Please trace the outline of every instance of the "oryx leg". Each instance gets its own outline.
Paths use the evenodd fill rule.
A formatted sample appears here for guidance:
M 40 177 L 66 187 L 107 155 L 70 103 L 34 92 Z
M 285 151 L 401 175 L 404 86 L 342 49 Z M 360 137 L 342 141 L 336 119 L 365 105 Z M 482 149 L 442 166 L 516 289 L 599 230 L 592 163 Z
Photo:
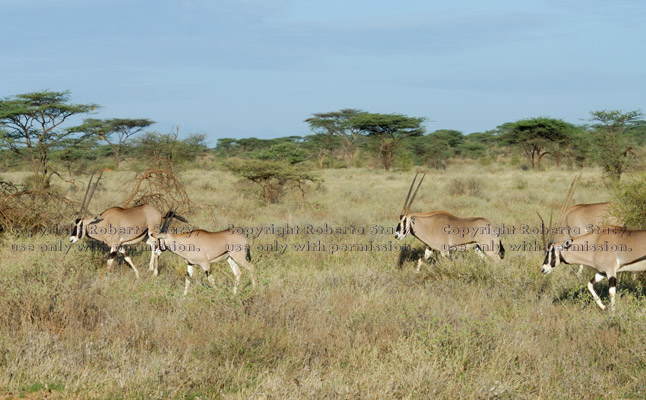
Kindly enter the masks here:
M 185 285 L 184 296 L 187 296 L 189 285 L 190 287 L 191 280 L 194 274 L 194 264 L 189 264 L 187 260 L 187 273 L 185 279 Z M 202 268 L 206 275 L 211 286 L 215 286 L 215 282 L 214 278 L 211 274 L 210 269 L 210 265 L 207 261 L 206 263 L 195 264 L 198 265 Z
M 151 258 L 149 263 L 149 267 L 148 271 L 153 271 L 153 275 L 156 276 L 158 275 L 158 257 L 156 253 L 157 244 L 157 240 L 149 236 L 148 240 L 146 242 L 151 248 Z
M 117 250 L 117 246 L 111 246 L 109 256 L 109 258 L 107 262 L 107 270 L 110 271 L 112 270 L 112 266 L 116 257 L 118 253 Z
M 212 287 L 215 287 L 215 280 L 212 274 L 211 273 L 210 269 L 208 270 L 206 270 L 205 273 L 209 282 Z
M 210 263 L 208 262 L 204 263 L 202 263 L 198 265 L 202 268 L 206 275 L 209 282 L 212 287 L 215 287 L 215 280 L 210 270 Z
M 194 269 L 193 265 L 187 262 L 187 273 L 185 279 L 185 283 L 184 296 L 186 296 L 188 292 L 188 288 L 189 288 L 191 282 L 191 278 L 192 278 L 194 273 Z
M 608 281 L 609 279 L 609 288 L 610 306 L 610 310 L 614 312 L 615 306 L 616 286 L 617 282 L 617 278 L 614 276 L 609 276 Z
M 430 248 L 426 247 L 424 253 L 423 257 L 420 257 L 418 260 L 416 271 L 416 272 L 420 272 L 421 267 L 424 261 L 426 261 L 427 262 L 433 254 L 433 252 Z
M 480 258 L 484 260 L 485 258 L 485 251 L 483 251 L 480 244 L 477 243 L 473 245 L 472 248 Z M 492 255 L 490 252 L 486 251 L 487 254 Z
M 577 277 L 581 277 L 582 275 L 582 273 L 584 266 L 583 264 L 580 264 L 578 270 L 576 274 Z
M 238 264 L 245 268 L 249 273 L 252 282 L 252 286 L 256 288 L 255 267 L 251 262 L 247 260 L 245 254 L 242 252 L 233 252 L 229 254 L 229 259 L 232 259 Z
M 141 278 L 140 277 L 138 272 L 126 250 L 125 247 L 121 246 L 119 248 L 119 254 L 120 252 L 123 256 L 125 260 L 131 267 L 134 271 L 137 279 Z
M 485 243 L 479 244 L 480 250 L 484 252 L 488 256 L 492 258 L 496 261 L 502 261 L 503 257 L 502 258 L 501 253 L 504 257 L 504 248 L 501 252 L 502 246 L 500 241 L 492 238 L 489 242 Z
M 592 295 L 595 301 L 599 307 L 604 311 L 606 307 L 602 302 L 600 298 L 597 294 L 594 289 L 594 284 L 595 284 L 603 280 L 606 276 L 606 274 L 604 273 L 597 272 L 593 278 L 589 281 L 587 286 L 589 291 Z
M 239 285 L 241 278 L 241 272 L 239 266 L 231 256 L 227 257 L 227 261 L 229 264 L 235 277 L 235 282 L 233 292 L 235 294 L 237 294 L 237 289 Z
M 442 245 L 440 250 L 440 256 L 444 258 L 449 257 L 451 248 L 449 245 Z

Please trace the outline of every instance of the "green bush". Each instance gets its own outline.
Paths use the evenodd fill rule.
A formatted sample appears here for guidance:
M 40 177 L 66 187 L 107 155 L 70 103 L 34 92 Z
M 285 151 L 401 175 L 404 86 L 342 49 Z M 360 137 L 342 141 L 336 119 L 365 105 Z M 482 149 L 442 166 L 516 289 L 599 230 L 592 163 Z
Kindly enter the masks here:
M 632 180 L 618 183 L 615 187 L 614 194 L 614 202 L 611 212 L 617 218 L 622 221 L 624 225 L 630 229 L 646 229 L 646 174 L 640 174 Z
M 275 203 L 279 202 L 287 188 L 291 188 L 296 190 L 300 193 L 301 201 L 304 200 L 305 192 L 305 187 L 308 182 L 315 182 L 320 181 L 320 178 L 301 167 L 294 166 L 286 162 L 266 160 L 229 158 L 226 165 L 231 172 L 246 179 L 256 184 L 262 189 L 262 196 L 265 204 Z

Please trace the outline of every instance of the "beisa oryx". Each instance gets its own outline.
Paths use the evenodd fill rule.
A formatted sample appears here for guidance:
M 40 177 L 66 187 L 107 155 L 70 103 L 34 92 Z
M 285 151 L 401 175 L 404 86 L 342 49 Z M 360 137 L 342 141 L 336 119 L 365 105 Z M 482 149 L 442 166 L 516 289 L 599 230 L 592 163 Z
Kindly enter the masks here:
M 567 209 L 563 217 L 561 237 L 555 240 L 559 242 L 563 242 L 568 239 L 573 239 L 591 232 L 600 227 L 606 225 L 612 225 L 617 226 L 622 225 L 621 221 L 610 213 L 611 203 L 607 202 L 602 203 L 578 204 Z M 584 265 L 580 265 L 577 275 L 581 275 Z
M 149 266 L 149 271 L 153 271 L 154 275 L 158 275 L 158 260 L 155 252 L 156 242 L 150 235 L 155 229 L 159 229 L 162 219 L 160 212 L 150 205 L 142 205 L 126 209 L 119 207 L 110 208 L 95 216 L 85 217 L 90 202 L 102 175 L 102 171 L 92 187 L 93 173 L 90 179 L 73 230 L 69 239 L 72 244 L 86 236 L 104 243 L 110 247 L 110 252 L 107 267 L 109 271 L 118 253 L 122 254 L 125 260 L 135 272 L 136 278 L 140 277 L 138 271 L 124 246 L 137 243 L 148 237 L 146 242 L 151 248 L 151 256 Z
M 545 255 L 541 270 L 544 274 L 548 274 L 562 262 L 566 264 L 578 264 L 591 267 L 597 271 L 593 278 L 589 281 L 587 287 L 598 306 L 602 309 L 606 308 L 594 289 L 594 285 L 608 277 L 609 285 L 610 308 L 614 309 L 615 303 L 617 279 L 617 272 L 637 272 L 646 270 L 646 230 L 629 230 L 622 227 L 609 225 L 598 227 L 592 232 L 562 241 L 554 240 L 560 229 L 552 229 L 552 220 L 546 230 L 543 219 L 539 216 L 541 222 L 542 238 Z M 575 188 L 575 179 L 561 209 L 557 222 L 557 228 L 563 226 L 564 214 Z
M 487 219 L 479 217 L 469 218 L 461 218 L 444 211 L 435 211 L 420 213 L 411 213 L 410 208 L 425 177 L 425 173 L 420 180 L 411 198 L 412 190 L 415 184 L 418 174 L 416 174 L 410 187 L 404 204 L 396 230 L 395 237 L 400 240 L 404 238 L 410 233 L 426 245 L 424 256 L 418 260 L 417 271 L 421 267 L 423 259 L 428 260 L 431 256 L 433 251 L 439 251 L 443 257 L 447 256 L 451 249 L 465 249 L 470 246 L 481 253 L 483 252 L 497 260 L 504 258 L 505 250 L 499 238 L 499 232 Z
M 187 274 L 185 280 L 184 296 L 187 294 L 194 272 L 194 266 L 198 265 L 204 270 L 211 285 L 215 285 L 214 279 L 210 272 L 210 264 L 227 259 L 235 278 L 233 291 L 236 295 L 241 278 L 240 264 L 249 272 L 253 286 L 256 287 L 255 268 L 251 262 L 250 249 L 246 238 L 241 234 L 227 230 L 216 232 L 211 232 L 199 229 L 174 234 L 169 232 L 171 218 L 168 218 L 164 223 L 159 233 L 153 233 L 153 237 L 159 241 L 159 252 L 167 250 L 183 258 L 187 264 Z

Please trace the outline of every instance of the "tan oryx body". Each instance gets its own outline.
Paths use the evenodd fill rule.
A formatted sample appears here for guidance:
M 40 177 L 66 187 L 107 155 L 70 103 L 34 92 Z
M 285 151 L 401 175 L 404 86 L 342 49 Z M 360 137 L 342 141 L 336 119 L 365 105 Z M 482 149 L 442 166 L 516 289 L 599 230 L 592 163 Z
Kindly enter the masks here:
M 118 207 L 108 209 L 96 216 L 78 220 L 69 241 L 73 243 L 86 236 L 104 243 L 110 247 L 110 253 L 107 266 L 110 270 L 117 253 L 121 253 L 139 279 L 139 272 L 133 263 L 124 246 L 137 243 L 148 237 L 146 242 L 151 248 L 151 256 L 149 264 L 149 270 L 154 272 L 154 275 L 158 275 L 158 262 L 155 248 L 156 242 L 148 233 L 160 228 L 162 219 L 160 212 L 150 205 L 143 205 L 126 209 Z
M 620 221 L 610 214 L 610 209 L 611 203 L 607 202 L 602 203 L 578 204 L 567 209 L 564 214 L 562 227 L 564 232 L 570 238 L 574 238 L 592 232 L 597 228 L 604 225 L 621 225 Z
M 459 249 L 474 248 L 498 260 L 504 258 L 504 248 L 499 238 L 498 231 L 489 220 L 480 217 L 468 218 L 461 218 L 444 211 L 436 211 L 420 213 L 410 213 L 410 207 L 424 178 L 422 177 L 412 197 L 410 197 L 417 175 L 416 175 L 410 188 L 400 217 L 400 221 L 396 229 L 395 237 L 400 240 L 404 238 L 410 233 L 426 245 L 424 259 L 429 259 L 433 251 L 439 251 L 442 256 L 448 256 L 450 249 Z M 417 268 L 419 271 L 423 258 L 419 258 Z
M 610 226 L 599 227 L 598 231 L 559 243 L 549 243 L 541 271 L 545 273 L 549 273 L 562 262 L 569 264 L 581 264 L 594 268 L 597 272 L 588 285 L 588 289 L 600 308 L 605 309 L 604 305 L 594 289 L 594 284 L 608 277 L 609 287 L 610 307 L 614 308 L 618 272 L 636 272 L 646 270 L 646 230 L 628 230 L 622 227 Z
M 617 278 L 617 273 L 627 271 L 642 271 L 646 269 L 646 231 L 636 230 L 632 231 L 625 228 L 610 225 L 593 227 L 592 231 L 574 238 L 566 238 L 562 240 L 563 235 L 562 227 L 567 226 L 566 220 L 575 223 L 571 216 L 567 216 L 571 209 L 580 209 L 586 207 L 577 207 L 567 208 L 577 186 L 579 175 L 573 181 L 559 212 L 556 229 L 552 229 L 552 223 L 551 216 L 549 227 L 545 230 L 545 224 L 540 214 L 543 245 L 545 256 L 541 270 L 545 275 L 562 262 L 569 264 L 578 264 L 594 268 L 597 272 L 588 284 L 588 288 L 598 306 L 602 309 L 606 308 L 594 289 L 594 285 L 607 277 L 609 282 L 610 307 L 614 309 Z M 596 205 L 591 208 L 594 212 L 589 212 L 588 217 L 598 216 L 602 219 L 606 218 L 603 208 L 608 208 L 607 203 L 599 203 L 607 205 Z
M 563 242 L 568 239 L 572 239 L 593 232 L 601 226 L 606 225 L 621 225 L 621 221 L 610 214 L 610 209 L 611 203 L 607 202 L 602 203 L 578 204 L 567 209 L 563 217 L 563 222 L 555 239 L 556 242 Z M 581 264 L 576 275 L 581 275 L 584 264 Z
M 174 234 L 167 232 L 170 218 L 164 224 L 160 233 L 154 233 L 153 237 L 158 238 L 160 250 L 168 250 L 185 259 L 187 263 L 187 275 L 185 279 L 184 295 L 187 294 L 194 271 L 193 267 L 198 264 L 207 274 L 210 283 L 214 285 L 214 280 L 210 272 L 210 263 L 227 260 L 235 277 L 234 294 L 236 294 L 241 278 L 240 265 L 249 271 L 253 286 L 257 286 L 254 272 L 255 268 L 250 261 L 250 248 L 246 239 L 243 235 L 227 230 L 216 232 L 211 232 L 203 230 L 193 230 L 189 232 Z
M 108 270 L 111 268 L 117 253 L 121 253 L 126 261 L 131 267 L 139 279 L 139 274 L 124 246 L 137 243 L 148 237 L 147 243 L 151 248 L 151 257 L 149 265 L 149 270 L 154 272 L 154 275 L 158 275 L 158 260 L 155 252 L 156 242 L 150 235 L 155 229 L 159 229 L 162 222 L 161 214 L 153 206 L 145 205 L 125 209 L 118 207 L 109 208 L 98 215 L 91 217 L 83 218 L 87 212 L 87 208 L 102 175 L 102 171 L 91 190 L 93 174 L 90 179 L 82 204 L 71 235 L 69 239 L 73 244 L 86 236 L 104 243 L 110 247 L 110 254 L 107 264 Z

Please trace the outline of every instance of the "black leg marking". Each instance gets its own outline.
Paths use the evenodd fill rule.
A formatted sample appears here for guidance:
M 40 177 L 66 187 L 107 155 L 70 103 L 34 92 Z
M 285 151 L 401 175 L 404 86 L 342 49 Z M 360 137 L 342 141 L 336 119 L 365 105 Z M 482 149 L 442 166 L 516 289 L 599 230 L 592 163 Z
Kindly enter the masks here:
M 609 286 L 612 287 L 616 287 L 617 283 L 617 278 L 613 276 L 609 278 Z

